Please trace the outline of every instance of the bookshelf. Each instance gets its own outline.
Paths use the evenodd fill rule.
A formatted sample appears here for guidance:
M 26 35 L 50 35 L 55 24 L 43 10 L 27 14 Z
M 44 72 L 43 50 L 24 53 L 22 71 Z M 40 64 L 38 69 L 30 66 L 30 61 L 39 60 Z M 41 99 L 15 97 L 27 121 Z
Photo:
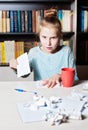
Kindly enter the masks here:
M 79 78 L 82 79 L 87 79 L 88 81 L 88 0 L 78 0 L 77 3 L 77 33 L 76 48 L 76 62 L 78 70 Z
M 75 19 L 74 21 L 76 15 L 75 10 L 75 0 L 48 0 L 50 1 L 46 0 L 0 0 L 0 10 L 3 15 L 3 11 L 6 15 L 8 10 L 10 14 L 9 18 L 10 16 L 10 21 L 12 21 L 12 17 L 11 13 L 14 12 L 16 13 L 18 11 L 27 11 L 32 10 L 30 11 L 37 10 L 43 10 L 43 11 L 52 7 L 58 8 L 56 9 L 59 10 L 72 10 L 73 12 L 73 20 L 72 24 L 73 22 L 72 28 L 74 28 L 70 31 L 67 30 L 63 31 L 63 39 L 66 40 L 72 39 L 76 39 L 75 36 L 76 32 L 75 34 L 75 27 L 76 29 L 75 24 L 76 26 L 75 21 Z M 19 41 L 27 41 L 31 42 L 39 40 L 38 39 L 38 37 L 36 31 L 16 31 L 18 30 L 14 31 L 13 30 L 14 28 L 18 29 L 17 28 L 17 25 L 15 25 L 16 27 L 14 27 L 12 26 L 12 22 L 10 22 L 10 27 L 9 31 L 5 30 L 0 31 L 0 40 L 1 46 L 2 44 L 1 42 L 6 41 L 12 40 Z M 1 60 L 0 62 L 0 66 L 8 66 L 8 63 L 3 63 Z M 74 56 L 75 54 L 75 40 L 73 40 L 74 48 L 73 46 Z M 2 27 L 3 28 L 5 28 L 4 25 L 2 25 Z M 5 15 L 4 13 L 4 16 L 1 17 L 5 17 Z M 17 19 L 14 20 L 17 21 Z M 26 26 L 25 24 L 24 26 Z
M 78 4 L 77 7 L 78 5 L 77 10 L 78 10 L 77 13 L 78 11 L 77 16 L 77 64 L 80 65 L 88 65 L 88 1 L 86 0 L 85 1 L 85 2 L 82 0 L 78 0 Z
M 14 11 L 18 11 L 31 10 L 44 10 L 48 9 L 52 7 L 56 7 L 59 10 L 72 10 L 73 12 L 73 20 L 72 25 L 73 23 L 72 28 L 74 28 L 70 31 L 63 31 L 63 39 L 66 40 L 72 41 L 72 47 L 74 54 L 74 55 L 77 65 L 85 64 L 84 61 L 80 61 L 79 63 L 79 45 L 80 41 L 79 43 L 81 37 L 83 37 L 83 39 L 87 38 L 88 32 L 80 32 L 79 25 L 79 18 L 80 10 L 80 6 L 83 6 L 88 7 L 88 3 L 87 0 L 83 1 L 84 0 L 0 0 L 0 10 L 3 10 L 8 11 L 6 10 L 12 11 L 10 10 Z M 38 37 L 36 32 L 0 32 L 0 42 L 7 40 L 23 41 L 27 41 L 32 42 L 38 40 Z M 8 67 L 8 63 L 2 64 L 2 62 L 0 62 L 1 69 L 3 66 L 4 68 Z

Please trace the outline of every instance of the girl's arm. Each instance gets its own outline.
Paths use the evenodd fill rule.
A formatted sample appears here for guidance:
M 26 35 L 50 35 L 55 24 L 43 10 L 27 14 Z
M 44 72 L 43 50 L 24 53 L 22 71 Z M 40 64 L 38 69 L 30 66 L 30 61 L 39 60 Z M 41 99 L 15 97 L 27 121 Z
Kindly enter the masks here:
M 11 68 L 16 70 L 17 68 L 17 64 L 18 64 L 16 59 L 11 59 L 9 63 L 10 68 Z

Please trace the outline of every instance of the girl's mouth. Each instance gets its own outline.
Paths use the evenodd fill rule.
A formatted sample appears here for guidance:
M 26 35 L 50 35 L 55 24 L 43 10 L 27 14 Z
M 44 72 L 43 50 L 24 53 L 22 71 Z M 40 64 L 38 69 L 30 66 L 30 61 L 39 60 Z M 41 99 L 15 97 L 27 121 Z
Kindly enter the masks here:
M 52 50 L 52 47 L 45 47 L 49 50 Z

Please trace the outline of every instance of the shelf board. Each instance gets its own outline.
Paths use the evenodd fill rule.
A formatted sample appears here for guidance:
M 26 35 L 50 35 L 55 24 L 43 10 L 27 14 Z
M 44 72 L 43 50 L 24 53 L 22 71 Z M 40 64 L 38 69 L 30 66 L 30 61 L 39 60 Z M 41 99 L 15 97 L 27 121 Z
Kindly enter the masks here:
M 7 2 L 12 3 L 10 2 L 15 3 L 20 3 L 29 2 L 27 3 L 34 2 L 39 2 L 37 3 L 42 2 L 49 2 L 47 3 L 52 2 L 57 2 L 64 3 L 62 2 L 70 3 L 74 1 L 75 0 L 0 0 L 0 3 L 9 3 Z
M 37 37 L 36 38 L 36 33 L 19 33 L 13 32 L 15 33 L 0 33 L 0 41 L 9 40 L 19 40 L 19 39 L 24 41 L 28 39 L 30 40 L 31 39 L 36 39 Z
M 0 35 L 4 36 L 5 35 L 9 36 L 10 35 L 36 35 L 36 33 L 30 32 L 32 33 L 28 32 L 9 32 L 11 33 L 5 32 L 7 33 L 0 33 Z
M 37 34 L 35 33 L 19 33 L 13 32 L 15 33 L 0 33 L 0 41 L 9 40 L 9 39 L 13 40 L 17 40 L 21 39 L 22 40 L 33 39 L 38 40 L 39 39 Z M 74 32 L 63 32 L 63 39 L 67 39 L 72 38 L 70 37 L 74 35 Z
M 0 63 L 0 66 L 4 67 L 9 66 L 9 63 Z

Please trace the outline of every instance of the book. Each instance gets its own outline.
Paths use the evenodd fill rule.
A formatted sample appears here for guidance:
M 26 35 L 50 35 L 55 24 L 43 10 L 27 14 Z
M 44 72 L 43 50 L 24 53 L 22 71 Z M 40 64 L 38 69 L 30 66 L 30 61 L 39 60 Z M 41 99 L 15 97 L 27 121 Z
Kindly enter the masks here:
M 13 17 L 14 28 L 14 32 L 18 32 L 18 23 L 17 16 L 17 12 L 18 11 L 14 10 Z
M 23 54 L 24 52 L 24 41 L 17 41 L 17 43 L 19 47 L 18 46 L 19 51 L 18 49 L 19 53 L 19 56 Z
M 72 25 L 71 21 L 72 22 L 71 18 L 71 14 L 72 14 L 71 10 L 62 10 L 62 14 L 63 12 L 62 17 L 62 31 L 64 32 L 68 32 L 73 31 L 71 29 L 73 25 Z
M 80 18 L 81 16 L 81 22 L 80 27 L 82 28 L 80 28 L 82 33 L 83 31 L 84 33 L 84 10 L 81 10 L 80 16 L 81 14 Z
M 10 32 L 15 32 L 14 27 L 14 11 L 12 10 L 10 10 Z
M 28 32 L 28 12 L 29 11 L 25 10 L 25 23 L 24 21 L 25 25 L 25 32 Z
M 16 41 L 15 44 L 15 58 L 19 57 L 20 55 L 24 53 L 24 42 L 22 41 Z
M 25 41 L 24 44 L 24 52 L 28 52 L 29 50 L 35 46 L 34 42 L 30 41 Z
M 40 11 L 38 10 L 36 10 L 36 33 L 38 33 L 39 29 L 40 22 L 41 20 Z
M 15 41 L 15 60 L 19 55 L 19 46 L 18 41 Z
M 4 63 L 2 64 L 6 63 L 6 58 L 5 45 L 3 41 L 1 44 L 1 63 Z
M 0 42 L 0 62 L 1 64 L 2 54 L 2 44 L 1 46 L 2 42 Z
M 10 32 L 10 11 L 8 9 L 6 12 L 6 26 L 7 24 L 6 28 L 6 32 Z
M 28 32 L 32 32 L 32 25 L 33 27 L 32 22 L 32 10 L 29 10 L 28 13 Z
M 62 13 L 63 15 L 62 10 L 58 10 L 57 13 L 58 18 L 60 21 L 62 26 Z
M 6 22 L 6 10 L 2 10 L 2 32 L 6 32 L 6 25 L 7 27 Z
M 2 32 L 2 10 L 0 10 L 0 32 Z
M 21 19 L 21 10 L 17 10 L 17 18 L 18 28 L 18 32 L 22 32 Z
M 88 11 L 86 10 L 84 10 L 84 32 L 87 32 L 88 30 Z
M 22 32 L 25 32 L 25 11 L 21 10 L 21 20 Z
M 32 32 L 36 32 L 36 10 L 32 10 Z
M 15 41 L 13 40 L 11 41 L 4 41 L 5 49 L 5 55 L 6 63 L 9 63 L 10 60 L 15 58 L 15 49 L 14 44 L 15 46 Z

